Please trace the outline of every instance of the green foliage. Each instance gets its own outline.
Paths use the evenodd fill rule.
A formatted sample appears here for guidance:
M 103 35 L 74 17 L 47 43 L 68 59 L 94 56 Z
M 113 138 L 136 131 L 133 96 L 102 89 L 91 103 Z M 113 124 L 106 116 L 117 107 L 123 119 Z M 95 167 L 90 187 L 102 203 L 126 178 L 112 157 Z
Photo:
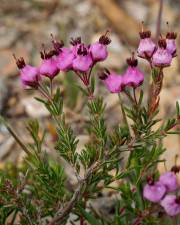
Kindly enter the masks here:
M 56 148 L 62 157 L 71 163 L 72 163 L 72 165 L 76 163 L 77 158 L 76 149 L 78 142 L 78 141 L 74 135 L 72 129 L 65 123 L 65 119 L 66 118 L 62 117 L 60 125 L 58 127 L 58 141 L 56 147 Z

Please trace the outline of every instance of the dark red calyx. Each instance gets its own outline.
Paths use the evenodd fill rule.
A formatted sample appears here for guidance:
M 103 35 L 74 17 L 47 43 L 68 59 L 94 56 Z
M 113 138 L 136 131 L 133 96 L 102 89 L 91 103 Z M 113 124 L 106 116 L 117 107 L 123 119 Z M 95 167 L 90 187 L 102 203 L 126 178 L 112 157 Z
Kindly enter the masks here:
M 83 44 L 79 46 L 77 53 L 79 55 L 83 55 L 84 56 L 88 54 L 87 48 L 83 45 Z
M 180 166 L 176 166 L 176 165 L 172 167 L 171 170 L 171 171 L 175 173 L 175 174 L 180 172 Z
M 58 51 L 57 51 L 54 49 L 50 50 L 48 52 L 44 50 L 42 51 L 40 51 L 41 58 L 44 60 L 45 59 L 49 59 L 56 55 L 58 55 Z
M 147 179 L 147 183 L 150 185 L 154 185 L 155 181 L 154 183 L 154 179 L 153 176 L 148 176 Z
M 150 38 L 151 36 L 151 31 L 147 30 L 149 31 L 143 31 L 139 32 L 140 37 L 141 39 Z
M 180 204 L 180 196 L 177 196 L 176 200 L 174 201 L 178 204 Z
M 74 46 L 79 45 L 77 44 L 81 44 L 81 37 L 76 37 L 78 38 L 71 38 L 70 44 Z
M 61 50 L 64 45 L 64 42 L 62 40 L 58 41 L 54 38 L 53 34 L 51 34 L 52 42 L 53 46 L 55 51 L 59 52 L 63 51 Z
M 13 56 L 16 62 L 17 67 L 20 69 L 24 68 L 26 65 L 26 64 L 23 57 L 20 57 L 18 60 L 14 54 L 13 55 Z
M 62 47 L 64 46 L 64 43 L 61 39 L 60 42 L 56 41 L 53 40 L 52 43 L 55 51 L 60 52 L 62 51 Z
M 158 45 L 161 49 L 162 48 L 166 49 L 167 44 L 166 43 L 166 39 L 161 38 L 160 40 L 159 38 Z
M 110 74 L 110 71 L 109 70 L 105 68 L 103 72 L 99 75 L 99 79 L 104 80 L 106 80 Z
M 177 37 L 177 33 L 173 32 L 168 32 L 166 36 L 167 39 L 176 39 Z
M 129 66 L 136 67 L 138 65 L 138 61 L 134 56 L 134 51 L 132 54 L 132 57 L 127 59 L 126 61 Z
M 111 39 L 107 36 L 109 32 L 110 31 L 106 31 L 106 33 L 99 38 L 99 43 L 103 44 L 104 45 L 109 45 L 111 43 Z

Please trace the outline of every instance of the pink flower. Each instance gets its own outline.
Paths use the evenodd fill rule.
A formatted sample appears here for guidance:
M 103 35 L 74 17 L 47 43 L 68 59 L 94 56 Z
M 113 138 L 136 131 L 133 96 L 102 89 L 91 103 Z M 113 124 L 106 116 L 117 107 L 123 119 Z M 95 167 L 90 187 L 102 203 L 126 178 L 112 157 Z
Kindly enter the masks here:
M 177 34 L 173 32 L 168 32 L 166 36 L 166 41 L 167 45 L 166 48 L 168 52 L 173 56 L 171 57 L 175 57 L 176 55 L 176 50 L 177 48 L 175 38 L 176 40 Z
M 151 32 L 149 31 L 143 31 L 139 33 L 140 35 L 140 39 L 141 37 L 137 52 L 138 56 L 142 58 L 151 58 L 155 50 L 156 46 L 154 42 L 152 41 L 151 36 Z
M 107 47 L 108 43 L 109 45 L 111 41 L 107 36 L 107 31 L 106 34 L 101 36 L 99 39 L 99 41 L 93 44 L 91 44 L 90 49 L 91 54 L 94 62 L 102 61 L 106 59 L 108 55 Z
M 127 59 L 127 62 L 129 66 L 126 71 L 124 75 L 124 82 L 125 86 L 131 86 L 135 88 L 139 86 L 143 83 L 144 79 L 144 74 L 139 70 L 137 66 L 138 62 L 137 59 L 134 58 L 134 53 L 131 58 Z
M 72 49 L 64 47 L 64 45 L 63 41 L 61 41 L 59 42 L 54 39 L 53 35 L 51 35 L 52 37 L 52 42 L 54 49 L 56 52 L 56 63 L 59 70 L 63 71 L 67 71 L 73 68 L 72 67 L 73 59 L 75 58 L 74 51 L 73 53 Z
M 73 61 L 75 57 L 75 56 L 73 52 L 70 48 L 63 47 L 56 58 L 57 67 L 62 71 L 67 71 L 71 69 L 72 69 Z
M 170 66 L 172 60 L 172 56 L 169 52 L 166 47 L 167 46 L 166 41 L 165 39 L 160 39 L 158 43 L 159 45 L 158 49 L 157 49 L 153 55 L 152 60 L 152 64 L 157 67 L 160 67 L 161 68 Z
M 36 67 L 34 67 L 30 65 L 26 65 L 24 59 L 22 57 L 19 59 L 17 59 L 14 55 L 14 57 L 16 61 L 17 67 L 19 68 L 20 72 L 20 78 L 23 85 L 24 86 L 26 87 L 27 86 L 35 88 L 37 88 L 39 84 L 40 78 L 39 69 Z
M 77 55 L 73 61 L 73 69 L 76 71 L 83 72 L 87 72 L 89 70 L 93 63 L 92 58 L 89 52 L 89 49 L 83 44 L 82 44 L 78 47 L 77 51 Z
M 153 202 L 159 202 L 163 197 L 166 191 L 166 189 L 164 185 L 160 182 L 149 182 L 149 184 L 146 184 L 143 190 L 143 194 L 144 198 L 145 198 L 150 201 Z
M 168 192 L 169 190 L 169 192 L 177 190 L 178 186 L 177 182 L 177 178 L 174 172 L 168 172 L 164 173 L 164 174 L 160 176 L 159 180 L 166 188 Z
M 160 204 L 161 204 L 161 205 L 164 209 L 168 215 L 173 216 L 175 216 L 180 213 L 180 197 L 178 197 L 174 195 L 166 195 L 163 200 L 162 200 Z
M 99 76 L 99 77 L 103 82 L 107 88 L 111 93 L 119 93 L 123 90 L 124 86 L 123 76 L 120 75 L 113 72 L 110 73 L 108 70 L 104 70 L 106 71 Z
M 39 68 L 40 74 L 49 78 L 52 79 L 59 73 L 59 67 L 58 69 L 57 64 L 55 58 L 53 57 L 56 53 L 56 51 L 52 50 L 48 52 L 46 52 L 45 50 L 41 52 L 42 63 L 41 64 Z

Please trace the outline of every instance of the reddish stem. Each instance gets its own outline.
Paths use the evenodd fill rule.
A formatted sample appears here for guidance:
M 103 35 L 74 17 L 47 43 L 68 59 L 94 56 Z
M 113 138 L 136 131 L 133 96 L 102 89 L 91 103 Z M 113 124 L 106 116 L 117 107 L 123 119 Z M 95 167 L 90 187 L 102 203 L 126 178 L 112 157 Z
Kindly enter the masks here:
M 84 225 L 84 219 L 81 215 L 80 220 L 80 225 Z
M 160 35 L 161 25 L 162 12 L 163 8 L 163 0 L 159 0 L 159 9 L 157 18 L 156 31 L 156 35 L 155 40 L 157 44 L 159 36 Z

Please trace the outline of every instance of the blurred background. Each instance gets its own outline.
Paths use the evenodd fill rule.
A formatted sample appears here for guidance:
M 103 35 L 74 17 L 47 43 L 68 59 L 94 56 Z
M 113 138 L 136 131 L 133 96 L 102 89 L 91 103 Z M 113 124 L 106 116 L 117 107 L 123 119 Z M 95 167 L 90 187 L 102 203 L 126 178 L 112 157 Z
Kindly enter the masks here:
M 159 7 L 159 0 L 50 0 L 0 0 L 0 113 L 6 117 L 23 141 L 30 142 L 31 140 L 26 130 L 26 122 L 27 118 L 38 118 L 41 123 L 42 129 L 47 129 L 48 133 L 45 144 L 45 149 L 51 152 L 55 139 L 56 141 L 55 129 L 50 120 L 49 114 L 42 105 L 34 100 L 34 96 L 38 95 L 36 92 L 23 90 L 19 78 L 18 72 L 12 54 L 15 53 L 17 57 L 23 56 L 26 62 L 37 66 L 40 62 L 40 57 L 39 53 L 43 42 L 48 48 L 50 41 L 51 32 L 58 39 L 63 39 L 66 44 L 71 37 L 81 36 L 83 40 L 87 43 L 98 40 L 99 36 L 109 29 L 112 42 L 109 47 L 109 58 L 99 66 L 110 68 L 120 72 L 126 67 L 126 58 L 130 56 L 131 51 L 136 51 L 139 38 L 138 32 L 141 30 L 141 22 L 144 21 L 146 27 L 150 28 L 154 37 L 155 35 L 157 18 Z M 60 74 L 56 81 L 56 85 L 61 87 L 61 91 L 65 102 L 65 111 L 67 120 L 71 125 L 80 141 L 78 146 L 79 151 L 88 140 L 88 136 L 86 131 L 83 127 L 87 120 L 86 108 L 84 108 L 85 100 L 75 87 L 75 83 L 78 82 L 74 74 Z M 175 102 L 180 100 L 180 58 L 179 53 L 177 57 L 173 59 L 173 65 L 165 70 L 165 74 L 164 87 L 161 94 L 160 118 L 167 118 L 174 114 L 175 110 Z M 16 165 L 22 161 L 24 154 L 3 125 L 0 125 L 0 167 L 3 168 L 5 164 L 11 162 Z M 178 33 L 180 20 L 180 0 L 164 0 L 162 19 L 162 28 L 161 32 L 164 36 L 168 30 L 166 23 L 168 21 L 170 25 L 170 29 Z M 121 122 L 121 114 L 117 96 L 107 92 L 100 82 L 98 82 L 96 91 L 99 95 L 106 96 L 105 101 L 107 105 L 106 119 L 108 120 L 108 129 Z M 174 135 L 169 138 L 164 143 L 168 150 L 164 155 L 168 160 L 167 164 L 169 168 L 174 162 L 175 155 L 180 153 L 180 136 Z M 149 72 L 144 62 L 140 59 L 140 64 L 143 71 L 149 76 Z M 177 43 L 180 48 L 180 39 L 178 35 Z M 163 165 L 159 168 L 163 171 Z

